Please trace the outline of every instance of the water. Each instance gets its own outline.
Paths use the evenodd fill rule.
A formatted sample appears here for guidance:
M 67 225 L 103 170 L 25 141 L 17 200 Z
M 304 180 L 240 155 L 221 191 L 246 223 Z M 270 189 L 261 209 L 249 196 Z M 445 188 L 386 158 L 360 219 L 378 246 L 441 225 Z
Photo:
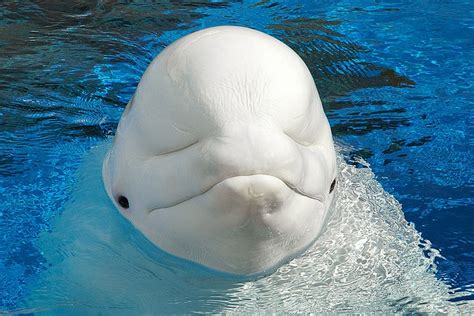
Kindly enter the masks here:
M 195 2 L 188 4 L 124 4 L 101 1 L 75 1 L 67 5 L 50 1 L 8 1 L 0 3 L 0 189 L 3 199 L 0 211 L 0 310 L 50 311 L 75 310 L 142 311 L 158 306 L 167 311 L 332 310 L 423 311 L 465 309 L 474 299 L 474 243 L 472 149 L 474 41 L 474 6 L 468 1 L 442 2 L 426 1 L 382 3 L 365 1 L 312 1 L 290 4 L 268 1 L 253 3 Z M 146 66 L 168 43 L 192 31 L 220 24 L 246 25 L 276 36 L 298 52 L 313 73 L 337 142 L 341 144 L 341 172 L 347 172 L 338 194 L 338 216 L 316 247 L 270 276 L 256 281 L 228 280 L 154 252 L 120 220 L 103 198 L 95 174 L 83 172 L 84 164 L 97 165 L 99 148 L 114 132 L 121 113 Z M 124 254 L 143 253 L 122 264 L 115 245 L 94 229 L 105 230 L 105 223 L 117 223 L 116 227 L 108 227 L 111 235 L 126 231 Z M 123 277 L 106 274 L 94 284 L 86 276 L 107 270 L 92 255 L 103 245 L 104 257 L 118 261 L 114 271 Z M 64 223 L 73 223 L 76 219 L 78 229 L 89 227 L 91 234 L 86 236 L 66 230 Z M 79 195 L 85 183 L 97 185 L 94 193 Z M 46 236 L 62 236 L 65 242 L 57 245 Z M 345 204 L 357 197 L 362 200 L 360 205 Z M 76 274 L 65 274 L 71 267 L 81 267 Z M 126 295 L 128 287 L 143 295 Z M 155 300 L 165 289 L 167 293 L 160 302 Z M 154 292 L 144 295 L 147 284 Z M 74 248 L 74 242 L 88 246 Z M 397 199 L 384 192 L 377 183 Z

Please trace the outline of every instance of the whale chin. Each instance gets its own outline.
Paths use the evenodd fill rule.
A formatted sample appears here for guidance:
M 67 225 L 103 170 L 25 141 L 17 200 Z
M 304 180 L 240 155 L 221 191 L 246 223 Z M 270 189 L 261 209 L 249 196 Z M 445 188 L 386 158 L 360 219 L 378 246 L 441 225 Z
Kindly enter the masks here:
M 234 176 L 220 182 L 204 193 L 170 207 L 154 209 L 142 218 L 131 221 L 158 247 L 174 255 L 200 264 L 216 270 L 239 275 L 249 275 L 266 271 L 299 254 L 311 244 L 319 234 L 325 218 L 325 202 L 300 194 L 276 177 L 268 175 Z

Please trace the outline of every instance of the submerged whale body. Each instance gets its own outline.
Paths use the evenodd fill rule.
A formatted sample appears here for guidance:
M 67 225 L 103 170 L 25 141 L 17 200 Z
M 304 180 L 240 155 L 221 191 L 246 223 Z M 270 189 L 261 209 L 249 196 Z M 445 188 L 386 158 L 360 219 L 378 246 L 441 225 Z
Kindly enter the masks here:
M 144 74 L 120 121 L 113 145 L 103 162 L 103 180 L 109 196 L 120 212 L 154 244 L 169 253 L 219 271 L 247 275 L 268 271 L 305 250 L 319 236 L 330 213 L 336 181 L 336 157 L 330 128 L 311 74 L 302 60 L 288 46 L 268 35 L 248 28 L 224 26 L 205 29 L 184 37 L 169 46 L 154 59 Z

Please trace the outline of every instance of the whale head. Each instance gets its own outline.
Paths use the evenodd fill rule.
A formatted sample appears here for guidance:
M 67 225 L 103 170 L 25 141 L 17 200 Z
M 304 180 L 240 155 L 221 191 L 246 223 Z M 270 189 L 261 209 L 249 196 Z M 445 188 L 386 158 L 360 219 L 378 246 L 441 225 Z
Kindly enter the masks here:
M 181 38 L 163 50 L 149 65 L 122 116 L 111 148 L 103 161 L 103 179 L 108 195 L 122 214 L 153 243 L 164 251 L 216 270 L 239 275 L 249 275 L 268 271 L 304 251 L 319 235 L 332 208 L 336 173 L 336 156 L 330 128 L 311 74 L 299 56 L 287 46 L 273 37 L 248 28 L 223 26 L 202 30 Z

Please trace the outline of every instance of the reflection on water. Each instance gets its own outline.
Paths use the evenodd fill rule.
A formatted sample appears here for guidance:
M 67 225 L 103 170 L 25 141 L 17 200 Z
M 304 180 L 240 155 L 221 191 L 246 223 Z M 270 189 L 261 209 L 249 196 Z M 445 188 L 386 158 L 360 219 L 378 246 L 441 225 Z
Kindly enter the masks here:
M 43 250 L 49 266 L 32 287 L 32 294 L 25 303 L 30 311 L 45 310 L 54 314 L 72 313 L 77 314 L 91 313 L 98 309 L 107 313 L 140 314 L 159 311 L 163 313 L 207 312 L 232 312 L 247 313 L 280 311 L 319 312 L 325 311 L 408 312 L 439 312 L 456 311 L 456 306 L 448 302 L 448 287 L 436 279 L 433 272 L 435 268 L 434 260 L 438 254 L 405 219 L 399 203 L 382 189 L 369 168 L 357 168 L 344 162 L 342 155 L 338 159 L 339 169 L 336 204 L 336 211 L 318 242 L 302 256 L 281 267 L 274 274 L 255 280 L 242 280 L 217 274 L 176 259 L 159 251 L 120 216 L 108 199 L 96 174 L 101 172 L 101 162 L 108 146 L 101 145 L 91 152 L 78 170 L 78 182 L 64 212 L 55 219 L 51 233 L 43 234 L 38 245 Z
M 349 40 L 343 35 L 333 30 L 332 27 L 339 25 L 339 21 L 310 18 L 299 18 L 287 20 L 280 24 L 270 26 L 271 29 L 276 30 L 275 34 L 297 52 L 309 67 L 315 79 L 321 96 L 329 111 L 333 110 L 331 102 L 339 96 L 344 96 L 357 89 L 389 86 L 400 87 L 412 87 L 415 82 L 401 75 L 397 74 L 394 70 L 360 60 L 358 55 L 366 50 Z M 339 103 L 336 107 L 342 107 Z M 347 102 L 342 104 L 349 105 Z
M 308 66 L 314 77 L 329 119 L 338 123 L 332 125 L 332 129 L 335 136 L 351 134 L 358 135 L 372 132 L 379 129 L 392 129 L 402 126 L 410 125 L 409 119 L 402 117 L 397 117 L 396 113 L 405 111 L 401 108 L 386 111 L 380 110 L 372 111 L 362 116 L 360 111 L 353 111 L 350 116 L 340 120 L 338 114 L 341 109 L 365 106 L 379 106 L 387 103 L 382 99 L 369 102 L 339 101 L 338 97 L 347 95 L 357 89 L 384 87 L 388 86 L 401 88 L 414 86 L 415 82 L 403 76 L 388 68 L 360 60 L 358 56 L 366 50 L 349 40 L 342 34 L 335 31 L 332 26 L 340 25 L 339 21 L 310 18 L 297 18 L 284 21 L 280 24 L 271 25 L 270 29 L 275 30 L 275 35 L 281 39 L 296 51 L 302 58 Z
M 472 101 L 472 32 L 469 2 L 398 5 L 357 2 L 310 1 L 293 4 L 265 1 L 250 4 L 213 1 L 126 3 L 119 1 L 69 1 L 28 0 L 24 1 L 1 1 L 0 6 L 0 192 L 3 198 L 0 210 L 0 309 L 15 309 L 27 293 L 26 288 L 38 280 L 40 273 L 53 269 L 36 241 L 40 233 L 52 230 L 51 221 L 63 211 L 75 184 L 75 171 L 89 149 L 113 134 L 121 113 L 149 62 L 167 45 L 182 35 L 201 28 L 221 24 L 247 25 L 278 37 L 299 53 L 313 73 L 336 137 L 356 148 L 346 154 L 348 162 L 364 170 L 356 171 L 342 164 L 348 173 L 367 172 L 358 158 L 366 158 L 385 187 L 403 202 L 406 215 L 434 244 L 448 260 L 437 259 L 440 276 L 458 292 L 472 289 L 472 253 L 474 249 L 472 219 L 466 209 L 472 199 L 465 187 L 469 187 L 471 154 L 468 145 L 469 97 Z M 261 288 L 266 286 L 285 293 L 304 286 L 301 278 L 285 278 L 286 269 L 297 269 L 290 265 L 274 276 L 255 283 L 232 285 L 226 295 L 230 303 L 244 298 L 252 306 L 263 310 L 280 307 L 259 299 L 268 295 Z M 329 294 L 307 291 L 328 305 L 343 310 L 347 304 L 337 300 L 347 294 L 325 284 Z M 392 297 L 380 289 L 380 295 L 374 293 L 373 300 L 381 303 L 382 296 L 390 297 L 395 308 L 404 304 L 419 311 L 418 303 L 409 301 L 424 295 L 411 289 L 409 298 Z M 434 285 L 431 274 L 419 273 L 433 289 L 423 297 L 433 300 L 428 309 L 438 304 L 435 293 L 445 293 L 442 285 Z M 212 297 L 221 293 L 216 284 L 215 293 L 210 289 L 200 298 L 208 304 Z M 288 307 L 307 296 L 302 291 L 294 301 L 280 301 Z M 377 191 L 401 215 L 399 207 L 391 198 Z M 319 269 L 315 268 L 300 271 L 316 278 Z M 274 287 L 279 277 L 290 288 Z M 230 308 L 217 299 L 216 311 Z M 301 303 L 301 310 L 310 310 L 309 305 Z M 415 272 L 422 268 L 411 266 L 407 269 Z M 345 290 L 356 291 L 351 282 Z M 411 234 L 417 234 L 412 228 L 403 228 Z M 423 259 L 420 266 L 427 267 L 428 261 Z M 412 246 L 413 256 L 419 255 Z

